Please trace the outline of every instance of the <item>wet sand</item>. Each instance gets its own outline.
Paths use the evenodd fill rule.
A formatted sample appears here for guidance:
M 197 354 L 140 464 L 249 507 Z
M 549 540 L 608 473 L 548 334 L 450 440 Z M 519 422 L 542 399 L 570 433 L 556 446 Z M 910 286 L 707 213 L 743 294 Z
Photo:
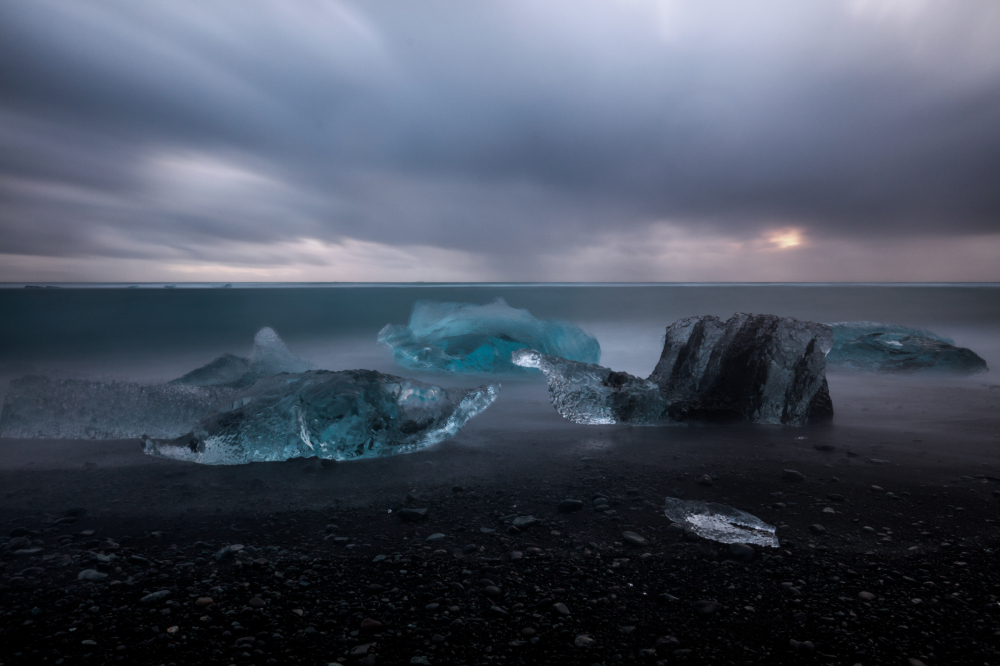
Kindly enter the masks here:
M 1000 572 L 997 567 L 1000 473 L 1000 389 L 981 380 L 925 381 L 830 375 L 837 415 L 833 424 L 800 429 L 758 426 L 647 428 L 573 426 L 550 410 L 539 382 L 506 382 L 502 399 L 450 441 L 417 454 L 345 464 L 306 460 L 232 467 L 208 467 L 145 457 L 136 441 L 0 440 L 0 519 L 6 527 L 0 548 L 1 663 L 263 663 L 343 664 L 642 663 L 828 663 L 833 664 L 998 663 Z M 665 495 L 734 505 L 778 527 L 781 547 L 748 553 L 673 529 L 661 511 Z M 582 500 L 582 511 L 560 514 L 556 505 L 565 498 Z M 404 523 L 400 511 L 427 508 L 426 519 Z M 510 517 L 531 515 L 538 523 L 511 530 Z M 611 513 L 593 509 L 595 495 L 609 499 Z M 635 532 L 647 542 L 632 546 L 622 533 Z M 162 589 L 170 594 L 143 604 L 142 599 Z M 77 578 L 92 568 L 95 581 Z

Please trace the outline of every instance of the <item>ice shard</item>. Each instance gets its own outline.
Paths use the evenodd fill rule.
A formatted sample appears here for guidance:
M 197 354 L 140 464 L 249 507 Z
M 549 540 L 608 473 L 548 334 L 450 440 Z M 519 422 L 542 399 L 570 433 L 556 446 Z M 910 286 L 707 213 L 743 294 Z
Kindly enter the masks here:
M 779 547 L 775 527 L 765 523 L 755 516 L 727 505 L 698 501 L 688 501 L 670 497 L 666 497 L 665 514 L 668 519 L 689 529 L 698 536 L 722 543 L 731 544 L 737 543 L 771 547 Z
M 291 353 L 275 331 L 268 327 L 259 330 L 254 339 L 254 344 L 249 357 L 241 357 L 227 353 L 171 382 L 171 383 L 192 386 L 227 386 L 235 388 L 249 386 L 259 379 L 281 373 L 299 373 L 314 369 L 313 365 Z
M 235 395 L 223 406 L 197 424 L 190 433 L 172 440 L 142 439 L 146 454 L 206 464 L 237 464 L 316 456 L 323 459 L 346 460 L 384 456 L 414 451 L 454 436 L 467 421 L 488 407 L 498 394 L 499 387 L 490 385 L 472 389 L 443 388 L 370 370 L 316 371 L 265 378 Z
M 833 333 L 833 347 L 827 357 L 827 364 L 856 370 L 889 373 L 935 372 L 957 374 L 974 374 L 988 371 L 985 361 L 970 349 L 957 347 L 952 340 L 937 335 L 931 331 L 869 321 L 835 323 L 830 325 Z
M 191 426 L 210 414 L 214 406 L 232 395 L 233 389 L 213 386 L 148 385 L 126 382 L 108 382 L 74 379 L 56 379 L 40 376 L 28 376 L 12 381 L 6 394 L 0 419 L 0 437 L 92 439 L 111 439 L 134 438 L 146 433 L 156 437 L 176 437 L 190 430 Z
M 547 378 L 551 402 L 562 416 L 576 423 L 587 425 L 597 425 L 622 423 L 632 425 L 659 425 L 664 423 L 667 407 L 658 384 L 593 364 L 581 363 L 554 356 L 546 355 L 534 350 L 517 350 L 512 355 L 512 362 L 522 367 L 540 369 Z
M 397 363 L 401 366 L 416 369 L 437 369 L 460 373 L 515 373 L 525 371 L 511 362 L 511 353 L 519 349 L 534 349 L 543 353 L 586 363 L 597 363 L 600 359 L 600 346 L 597 340 L 575 325 L 562 321 L 539 320 L 526 310 L 511 307 L 501 298 L 487 305 L 425 301 L 416 301 L 408 325 L 387 325 L 379 333 L 377 340 L 390 348 Z
M 584 364 L 530 350 L 515 351 L 511 361 L 523 367 L 540 368 L 547 377 L 552 404 L 566 418 L 581 424 L 604 424 L 655 425 L 691 421 L 713 422 L 734 421 L 798 426 L 830 418 L 833 412 L 825 372 L 825 355 L 832 343 L 830 329 L 823 325 L 770 315 L 738 314 L 724 322 L 712 316 L 686 318 L 668 326 L 661 359 L 647 380 L 591 364 Z

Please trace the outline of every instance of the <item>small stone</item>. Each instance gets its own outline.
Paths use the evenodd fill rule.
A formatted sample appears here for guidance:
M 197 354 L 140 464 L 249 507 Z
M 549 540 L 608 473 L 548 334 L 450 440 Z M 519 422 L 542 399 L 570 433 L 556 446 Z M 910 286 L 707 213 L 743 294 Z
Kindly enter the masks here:
M 213 604 L 214 600 L 210 597 L 199 597 L 195 602 L 196 607 L 205 607 Z
M 859 598 L 865 601 L 871 601 L 875 599 L 875 595 L 869 592 L 865 591 L 861 591 L 858 595 Z
M 579 648 L 589 648 L 593 646 L 596 642 L 594 638 L 587 634 L 580 634 L 575 637 L 574 641 L 574 645 Z
M 517 516 L 512 522 L 512 526 L 520 530 L 526 529 L 540 522 L 533 516 L 527 515 L 525 516 Z
M 161 590 L 156 592 L 146 595 L 140 599 L 140 603 L 147 605 L 152 604 L 156 602 L 164 599 L 170 595 L 170 590 Z
M 415 656 L 411 658 L 410 663 L 411 665 L 420 666 L 431 666 L 431 663 L 426 656 Z
M 397 514 L 402 521 L 408 523 L 420 522 L 426 519 L 428 514 L 428 509 L 424 508 L 403 508 L 398 511 Z
M 622 533 L 622 539 L 628 544 L 639 547 L 644 547 L 648 545 L 648 540 L 634 532 L 626 531 Z
M 535 635 L 536 631 L 533 627 L 525 627 L 520 630 L 520 634 L 525 638 L 529 638 Z
M 826 528 L 819 524 L 813 524 L 808 527 L 810 532 L 817 535 L 821 535 L 826 533 Z
M 694 602 L 693 606 L 696 613 L 703 615 L 708 615 L 713 614 L 722 608 L 722 604 L 715 601 L 705 600 L 701 600 Z
M 789 469 L 784 469 L 782 475 L 782 479 L 788 481 L 800 482 L 805 480 L 804 475 L 799 472 L 795 470 Z
M 447 536 L 442 533 L 435 533 L 428 536 L 424 541 L 431 542 L 438 541 L 443 539 Z
M 730 544 L 729 551 L 737 559 L 743 561 L 751 561 L 755 555 L 755 550 L 753 547 L 746 544 Z
M 813 445 L 813 448 L 818 451 L 825 452 L 830 452 L 835 451 L 836 447 L 830 444 L 824 443 L 818 443 Z
M 552 608 L 557 611 L 561 615 L 570 615 L 570 611 L 566 605 L 562 602 L 558 602 L 553 604 Z
M 583 506 L 583 500 L 567 499 L 562 501 L 557 506 L 558 513 L 569 513 L 582 510 Z
M 94 569 L 85 569 L 78 574 L 77 579 L 80 580 L 87 580 L 91 581 L 100 580 L 106 578 L 108 574 L 103 573 L 98 571 Z
M 254 597 L 249 600 L 248 605 L 252 608 L 263 608 L 267 605 L 265 601 L 259 597 Z
M 375 620 L 371 618 L 364 618 L 360 625 L 360 630 L 365 631 L 373 631 L 382 628 L 383 624 L 379 621 Z
M 711 476 L 707 474 L 703 474 L 698 480 L 698 484 L 704 486 L 713 486 L 713 480 Z

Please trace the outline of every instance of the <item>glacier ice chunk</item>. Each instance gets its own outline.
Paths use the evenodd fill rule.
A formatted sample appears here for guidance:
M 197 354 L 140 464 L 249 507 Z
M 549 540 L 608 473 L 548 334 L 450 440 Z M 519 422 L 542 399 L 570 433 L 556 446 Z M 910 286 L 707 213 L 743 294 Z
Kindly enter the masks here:
M 259 379 L 281 373 L 299 373 L 314 369 L 313 365 L 291 353 L 275 331 L 268 326 L 259 330 L 254 339 L 254 344 L 249 357 L 241 357 L 227 353 L 173 381 L 172 383 L 193 386 L 229 386 L 234 388 L 249 386 Z
M 146 454 L 206 464 L 237 464 L 316 456 L 323 459 L 342 460 L 376 457 L 415 451 L 454 436 L 465 423 L 488 407 L 497 396 L 500 387 L 492 385 L 471 389 L 443 388 L 370 370 L 326 371 L 319 370 L 292 375 L 280 375 L 259 380 L 252 386 L 235 394 L 225 405 L 198 423 L 190 433 L 172 440 L 142 439 Z
M 541 369 L 546 376 L 553 405 L 564 417 L 581 424 L 608 424 L 653 425 L 691 421 L 736 421 L 797 426 L 831 417 L 833 412 L 825 372 L 825 354 L 832 345 L 830 329 L 823 325 L 770 315 L 738 314 L 724 322 L 713 316 L 693 317 L 680 320 L 667 328 L 663 351 L 654 372 L 645 380 L 593 364 L 583 364 L 531 350 L 518 350 L 512 356 L 513 364 Z
M 721 543 L 732 544 L 736 543 L 772 547 L 779 547 L 775 527 L 764 522 L 755 516 L 727 505 L 693 500 L 689 501 L 671 497 L 666 497 L 665 514 L 668 519 L 690 529 L 698 536 Z
M 408 325 L 386 325 L 378 335 L 378 341 L 390 348 L 397 363 L 401 366 L 416 369 L 439 369 L 459 373 L 514 373 L 525 371 L 511 362 L 511 352 L 526 348 L 584 363 L 598 363 L 601 351 L 598 341 L 577 326 L 566 322 L 537 319 L 527 310 L 510 307 L 502 298 L 486 305 L 427 301 L 423 300 L 415 302 Z
M 6 394 L 0 419 L 0 436 L 26 438 L 113 439 L 135 438 L 147 433 L 156 437 L 176 437 L 190 430 L 191 426 L 210 414 L 214 406 L 232 395 L 233 389 L 219 386 L 147 385 L 128 382 L 106 382 L 76 379 L 55 379 L 42 376 L 27 376 L 12 381 Z
M 664 423 L 667 405 L 657 384 L 595 364 L 581 363 L 523 348 L 512 353 L 512 362 L 522 367 L 540 369 L 547 378 L 551 402 L 562 416 L 576 423 L 590 425 L 625 423 L 631 425 L 658 425 Z
M 833 333 L 833 347 L 827 357 L 827 365 L 867 371 L 886 373 L 936 372 L 959 374 L 974 374 L 988 371 L 985 361 L 970 349 L 958 347 L 950 340 L 927 330 L 869 321 L 839 322 L 830 325 Z

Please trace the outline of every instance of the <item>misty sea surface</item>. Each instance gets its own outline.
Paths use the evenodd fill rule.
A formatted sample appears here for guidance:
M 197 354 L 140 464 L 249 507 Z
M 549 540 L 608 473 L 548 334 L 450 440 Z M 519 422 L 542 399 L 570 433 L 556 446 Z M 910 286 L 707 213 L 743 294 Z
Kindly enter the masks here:
M 859 426 L 917 433 L 952 429 L 976 431 L 977 437 L 996 437 L 996 404 L 1000 401 L 1000 285 L 700 284 L 255 284 L 31 285 L 17 284 L 0 289 L 0 392 L 5 392 L 11 379 L 27 375 L 157 383 L 172 380 L 224 353 L 248 354 L 256 332 L 265 325 L 275 329 L 293 353 L 326 370 L 370 369 L 444 385 L 469 387 L 498 382 L 503 386 L 494 405 L 468 423 L 455 439 L 469 443 L 487 435 L 494 441 L 522 431 L 571 430 L 586 439 L 597 430 L 563 420 L 550 406 L 544 377 L 477 376 L 415 371 L 395 365 L 389 350 L 375 341 L 385 324 L 405 324 L 417 299 L 485 304 L 499 298 L 540 318 L 573 322 L 598 339 L 602 348 L 601 365 L 645 378 L 658 361 L 665 327 L 682 317 L 711 314 L 725 319 L 737 312 L 779 315 L 820 322 L 871 320 L 928 329 L 974 351 L 987 361 L 990 372 L 963 377 L 926 374 L 892 376 L 828 370 L 836 426 Z M 664 428 L 662 437 L 669 441 L 671 428 Z

